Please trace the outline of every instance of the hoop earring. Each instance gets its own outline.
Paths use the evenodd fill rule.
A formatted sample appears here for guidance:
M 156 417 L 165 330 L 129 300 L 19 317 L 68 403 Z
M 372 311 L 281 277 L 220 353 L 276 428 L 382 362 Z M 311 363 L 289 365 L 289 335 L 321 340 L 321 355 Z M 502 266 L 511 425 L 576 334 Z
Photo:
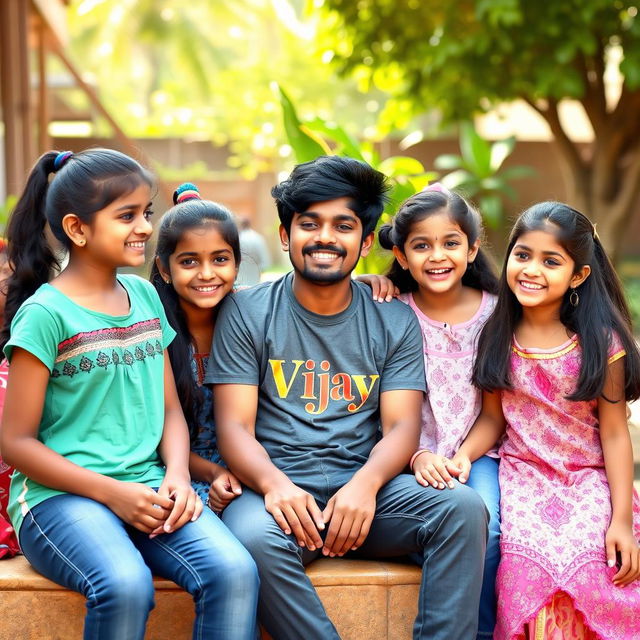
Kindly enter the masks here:
M 569 301 L 570 303 L 573 307 L 577 307 L 579 304 L 579 295 L 576 290 L 575 288 L 571 288 L 571 292 L 569 297 Z

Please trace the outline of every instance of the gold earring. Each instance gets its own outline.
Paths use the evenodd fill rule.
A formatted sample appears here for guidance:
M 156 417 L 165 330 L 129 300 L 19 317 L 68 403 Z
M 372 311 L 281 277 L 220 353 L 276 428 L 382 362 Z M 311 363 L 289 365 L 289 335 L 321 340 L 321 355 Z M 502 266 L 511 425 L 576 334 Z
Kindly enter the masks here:
M 86 241 L 85 239 L 80 239 L 78 242 L 79 246 L 84 246 Z
M 572 287 L 569 299 L 570 304 L 574 307 L 577 307 L 579 304 L 579 295 L 576 290 L 576 289 Z

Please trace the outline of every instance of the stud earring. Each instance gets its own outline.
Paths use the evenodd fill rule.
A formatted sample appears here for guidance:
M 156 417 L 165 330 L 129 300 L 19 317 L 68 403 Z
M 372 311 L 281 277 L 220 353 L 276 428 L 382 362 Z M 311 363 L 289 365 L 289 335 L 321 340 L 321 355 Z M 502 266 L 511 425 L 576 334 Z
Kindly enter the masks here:
M 577 307 L 579 304 L 579 295 L 576 290 L 576 289 L 572 287 L 569 299 L 570 304 L 574 307 Z
M 86 240 L 84 239 L 80 239 L 78 242 L 79 246 L 84 246 L 86 242 Z
M 166 278 L 165 280 L 166 284 L 170 284 L 171 282 L 170 278 Z

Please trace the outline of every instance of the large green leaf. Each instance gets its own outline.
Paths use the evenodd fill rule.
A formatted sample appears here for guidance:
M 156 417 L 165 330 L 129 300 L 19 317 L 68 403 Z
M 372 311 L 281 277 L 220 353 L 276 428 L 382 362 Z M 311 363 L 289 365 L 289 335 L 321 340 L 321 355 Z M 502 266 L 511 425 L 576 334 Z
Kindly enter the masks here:
M 325 147 L 307 131 L 303 130 L 302 125 L 292 101 L 282 87 L 278 87 L 280 96 L 280 101 L 282 108 L 284 124 L 289 143 L 293 149 L 299 163 L 310 161 L 318 157 L 327 153 L 327 148 Z
M 480 212 L 488 227 L 492 229 L 498 229 L 502 223 L 503 211 L 502 202 L 499 195 L 485 195 L 479 199 L 479 203 Z
M 479 183 L 476 177 L 470 172 L 464 169 L 460 169 L 444 176 L 440 181 L 446 188 L 453 190 L 463 190 L 469 196 L 475 195 L 479 187 Z
M 460 126 L 460 149 L 467 168 L 475 174 L 481 177 L 488 175 L 492 172 L 491 165 L 491 148 L 489 143 L 479 136 L 471 122 L 463 122 Z
M 406 156 L 392 156 L 380 162 L 377 168 L 388 176 L 407 176 L 423 174 L 425 170 L 421 162 L 413 158 Z
M 434 162 L 435 168 L 445 170 L 451 170 L 461 168 L 463 165 L 463 160 L 460 155 L 454 154 L 442 154 L 437 156 Z
M 505 167 L 500 173 L 503 180 L 516 180 L 520 178 L 529 178 L 537 174 L 533 167 L 529 167 L 525 165 L 520 164 L 514 167 Z
M 339 152 L 354 158 L 365 161 L 360 147 L 356 139 L 349 135 L 343 127 L 333 123 L 329 123 L 317 117 L 305 122 L 308 129 L 317 133 L 322 134 L 339 145 Z
M 512 152 L 514 148 L 516 139 L 514 135 L 507 138 L 496 142 L 491 145 L 491 149 L 490 166 L 493 171 L 499 170 L 505 160 Z

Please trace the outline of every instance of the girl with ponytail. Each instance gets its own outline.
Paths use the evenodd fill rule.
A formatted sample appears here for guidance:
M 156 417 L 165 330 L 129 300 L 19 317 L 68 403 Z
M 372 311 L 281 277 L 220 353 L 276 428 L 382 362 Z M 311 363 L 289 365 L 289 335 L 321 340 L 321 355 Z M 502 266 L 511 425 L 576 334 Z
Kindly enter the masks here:
M 174 207 L 165 214 L 160 223 L 155 258 L 150 279 L 158 292 L 170 323 L 178 334 L 169 349 L 179 397 L 189 426 L 191 441 L 190 470 L 194 488 L 203 501 L 217 512 L 221 512 L 231 500 L 241 493 L 241 485 L 234 475 L 223 466 L 216 444 L 211 388 L 203 384 L 219 305 L 233 288 L 241 258 L 238 231 L 233 215 L 221 205 L 201 198 L 196 186 L 186 182 L 174 192 Z
M 410 463 L 418 483 L 442 489 L 454 487 L 459 470 L 450 466 L 448 459 L 455 454 L 481 409 L 481 392 L 470 383 L 476 351 L 477 336 L 494 307 L 497 282 L 490 263 L 480 247 L 483 231 L 481 216 L 463 197 L 435 183 L 405 201 L 389 224 L 381 226 L 378 239 L 382 247 L 393 251 L 395 259 L 387 275 L 400 293 L 399 299 L 410 306 L 417 316 L 423 335 L 425 368 L 428 392 L 423 403 L 420 446 Z M 474 463 L 468 482 L 482 497 L 491 515 L 480 605 L 478 638 L 491 638 L 495 622 L 495 576 L 499 559 L 500 528 L 497 448 L 495 447 Z M 382 298 L 386 290 L 384 284 L 373 281 L 374 297 Z
M 139 276 L 117 274 L 118 267 L 142 267 L 146 243 L 151 235 L 151 175 L 134 160 L 114 150 L 92 149 L 77 154 L 48 152 L 37 161 L 8 226 L 9 256 L 13 269 L 8 288 L 4 328 L 0 342 L 11 364 L 1 434 L 2 456 L 16 469 L 11 484 L 9 512 L 25 556 L 41 574 L 86 596 L 85 640 L 142 639 L 154 600 L 152 572 L 173 580 L 193 595 L 197 607 L 193 637 L 256 638 L 257 573 L 251 557 L 240 549 L 231 568 L 217 561 L 228 554 L 216 540 L 223 525 L 201 503 L 191 486 L 188 469 L 189 439 L 166 350 L 174 336 L 154 288 Z M 68 263 L 60 272 L 60 262 L 47 243 L 46 227 L 68 253 Z
M 511 233 L 495 310 L 482 331 L 472 381 L 484 391 L 482 412 L 452 463 L 466 473 L 472 461 L 485 452 L 504 431 L 507 436 L 501 448 L 500 480 L 502 515 L 501 561 L 497 578 L 498 603 L 497 640 L 574 638 L 616 640 L 640 637 L 640 545 L 640 502 L 633 488 L 633 459 L 624 401 L 640 397 L 640 354 L 632 334 L 630 316 L 617 276 L 590 221 L 583 214 L 560 202 L 541 202 L 522 212 Z

